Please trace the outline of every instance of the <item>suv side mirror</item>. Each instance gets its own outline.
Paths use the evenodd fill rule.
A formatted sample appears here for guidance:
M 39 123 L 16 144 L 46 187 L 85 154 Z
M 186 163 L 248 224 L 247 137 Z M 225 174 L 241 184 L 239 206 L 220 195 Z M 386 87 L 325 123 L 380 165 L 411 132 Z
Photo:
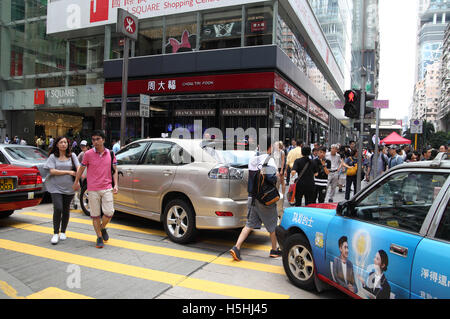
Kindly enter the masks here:
M 354 215 L 355 204 L 351 201 L 345 201 L 339 203 L 336 209 L 336 212 L 338 216 L 350 217 Z

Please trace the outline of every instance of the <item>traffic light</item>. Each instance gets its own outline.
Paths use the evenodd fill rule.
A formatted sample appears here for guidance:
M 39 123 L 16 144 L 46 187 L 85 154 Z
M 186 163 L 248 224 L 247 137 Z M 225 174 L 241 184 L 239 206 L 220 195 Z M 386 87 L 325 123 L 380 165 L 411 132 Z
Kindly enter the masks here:
M 355 119 L 359 118 L 360 112 L 360 97 L 361 91 L 359 90 L 349 90 L 344 93 L 345 99 L 345 103 L 344 107 L 345 115 L 346 117 Z
M 361 90 L 352 89 L 345 92 L 344 94 L 345 98 L 345 102 L 344 109 L 346 117 L 354 119 L 359 119 L 360 115 L 361 101 Z M 365 101 L 366 103 L 376 98 L 375 94 L 365 92 Z M 365 116 L 371 113 L 375 110 L 372 108 L 368 108 L 366 105 L 364 109 L 365 111 Z
M 365 117 L 370 116 L 374 116 L 375 110 L 376 109 L 372 107 L 368 107 L 366 104 L 365 109 Z M 367 105 L 367 102 L 374 100 L 376 97 L 376 95 L 371 93 L 367 93 L 366 91 L 365 98 L 366 96 L 365 101 Z

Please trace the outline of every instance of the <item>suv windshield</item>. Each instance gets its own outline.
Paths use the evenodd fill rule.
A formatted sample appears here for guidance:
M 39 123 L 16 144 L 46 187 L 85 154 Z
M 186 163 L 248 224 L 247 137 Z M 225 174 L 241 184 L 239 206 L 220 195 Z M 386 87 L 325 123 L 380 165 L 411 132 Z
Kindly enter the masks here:
M 15 160 L 21 161 L 36 162 L 41 162 L 46 161 L 48 157 L 46 153 L 42 150 L 37 148 L 29 147 L 6 147 L 5 149 L 8 154 Z

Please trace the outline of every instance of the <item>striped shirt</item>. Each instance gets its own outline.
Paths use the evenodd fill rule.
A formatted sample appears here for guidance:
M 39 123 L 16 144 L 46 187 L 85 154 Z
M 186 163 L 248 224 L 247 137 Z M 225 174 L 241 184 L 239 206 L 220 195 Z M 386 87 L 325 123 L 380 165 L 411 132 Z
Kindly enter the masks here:
M 314 177 L 315 185 L 316 186 L 323 187 L 327 187 L 328 185 L 328 174 L 326 174 L 322 163 L 320 159 L 316 159 L 313 161 L 314 167 L 314 174 L 318 173 L 318 175 Z M 330 170 L 331 168 L 331 161 L 329 160 L 325 160 L 327 169 Z

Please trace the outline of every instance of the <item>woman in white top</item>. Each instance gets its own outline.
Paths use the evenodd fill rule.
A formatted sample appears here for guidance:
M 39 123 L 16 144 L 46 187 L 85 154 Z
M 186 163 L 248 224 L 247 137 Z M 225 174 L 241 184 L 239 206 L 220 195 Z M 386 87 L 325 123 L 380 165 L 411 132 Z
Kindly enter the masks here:
M 66 238 L 65 232 L 69 221 L 70 213 L 70 204 L 74 196 L 74 192 L 72 187 L 74 178 L 76 175 L 76 171 L 80 165 L 77 156 L 73 153 L 72 153 L 66 137 L 58 137 L 55 141 L 53 148 L 49 152 L 50 154 L 44 167 L 50 170 L 50 174 L 45 182 L 47 190 L 51 195 L 54 208 L 53 218 L 54 234 L 51 240 L 51 244 L 57 244 L 59 240 L 65 240 Z

